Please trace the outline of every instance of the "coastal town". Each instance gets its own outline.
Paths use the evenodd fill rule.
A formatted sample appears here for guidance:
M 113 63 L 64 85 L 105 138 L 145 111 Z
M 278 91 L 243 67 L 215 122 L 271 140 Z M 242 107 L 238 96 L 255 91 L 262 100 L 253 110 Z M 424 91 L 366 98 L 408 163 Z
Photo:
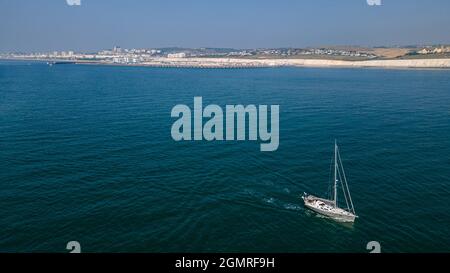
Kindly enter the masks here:
M 331 56 L 352 57 L 372 59 L 378 57 L 374 54 L 356 50 L 350 50 L 327 48 L 319 48 L 297 49 L 293 48 L 273 49 L 244 49 L 240 50 L 232 49 L 222 49 L 206 48 L 194 49 L 174 48 L 152 49 L 128 49 L 115 46 L 111 49 L 103 50 L 93 53 L 80 53 L 72 51 L 61 51 L 28 53 L 10 53 L 0 55 L 2 58 L 45 59 L 89 60 L 98 61 L 103 61 L 111 63 L 120 63 L 124 64 L 143 63 L 158 58 L 186 58 L 209 57 L 218 57 L 249 58 L 253 57 L 260 58 L 282 58 L 298 56 Z
M 241 49 L 201 48 L 197 49 L 181 48 L 149 48 L 129 49 L 115 46 L 111 49 L 101 50 L 97 52 L 76 52 L 72 50 L 62 51 L 26 53 L 20 52 L 0 54 L 0 59 L 25 60 L 37 60 L 46 61 L 50 64 L 69 63 L 150 66 L 165 67 L 185 67 L 218 68 L 297 66 L 377 66 L 446 68 L 450 67 L 450 46 L 444 45 L 424 46 L 389 48 L 336 47 L 302 48 L 247 49 Z

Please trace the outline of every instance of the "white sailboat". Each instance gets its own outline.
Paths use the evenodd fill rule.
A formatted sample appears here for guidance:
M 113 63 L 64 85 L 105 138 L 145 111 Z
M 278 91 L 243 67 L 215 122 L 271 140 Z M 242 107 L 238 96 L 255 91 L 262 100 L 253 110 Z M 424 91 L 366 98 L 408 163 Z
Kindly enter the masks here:
M 357 217 L 355 211 L 348 186 L 344 170 L 340 156 L 338 147 L 335 140 L 334 155 L 334 173 L 333 192 L 333 196 L 328 199 L 321 198 L 311 195 L 304 193 L 302 197 L 304 201 L 304 205 L 308 208 L 318 213 L 336 220 L 344 222 L 354 222 Z M 341 185 L 344 195 L 345 202 L 347 207 L 345 208 L 340 208 L 338 202 L 338 187 L 339 183 Z

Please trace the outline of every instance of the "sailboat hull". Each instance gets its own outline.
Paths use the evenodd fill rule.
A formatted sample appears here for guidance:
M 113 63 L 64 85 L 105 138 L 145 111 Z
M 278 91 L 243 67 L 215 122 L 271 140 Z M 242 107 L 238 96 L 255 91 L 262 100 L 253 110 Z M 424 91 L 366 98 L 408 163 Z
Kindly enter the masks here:
M 357 216 L 345 210 L 340 208 L 334 207 L 333 201 L 326 199 L 320 198 L 310 195 L 306 195 L 301 197 L 303 198 L 305 207 L 317 213 L 333 219 L 340 222 L 354 222 Z

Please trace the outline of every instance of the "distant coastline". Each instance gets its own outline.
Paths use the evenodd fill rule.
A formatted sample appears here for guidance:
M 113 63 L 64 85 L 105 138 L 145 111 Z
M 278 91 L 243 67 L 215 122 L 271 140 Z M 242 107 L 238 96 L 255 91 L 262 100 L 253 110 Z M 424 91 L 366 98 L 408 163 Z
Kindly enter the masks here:
M 249 49 L 203 48 L 133 48 L 129 49 L 116 46 L 112 48 L 89 53 L 83 52 L 65 51 L 19 53 L 10 53 L 0 54 L 0 58 L 16 60 L 29 60 L 45 61 L 51 64 L 68 63 L 131 66 L 203 68 L 256 68 L 279 67 L 353 67 L 360 68 L 364 67 L 385 68 L 446 69 L 450 68 L 450 45 L 430 45 L 427 46 L 368 48 L 347 46 L 339 46 L 308 48 L 283 48 Z
M 324 59 L 276 58 L 270 59 L 256 59 L 234 58 L 200 58 L 196 57 L 176 58 L 159 57 L 137 64 L 130 64 L 116 63 L 98 60 L 51 59 L 27 58 L 1 58 L 5 60 L 40 61 L 52 63 L 57 62 L 68 62 L 78 64 L 112 65 L 119 66 L 129 66 L 187 68 L 259 68 L 282 67 L 329 67 L 344 68 L 348 67 L 361 68 L 388 68 L 411 69 L 450 69 L 450 58 L 426 59 L 401 59 L 379 60 L 363 60 L 359 61 Z

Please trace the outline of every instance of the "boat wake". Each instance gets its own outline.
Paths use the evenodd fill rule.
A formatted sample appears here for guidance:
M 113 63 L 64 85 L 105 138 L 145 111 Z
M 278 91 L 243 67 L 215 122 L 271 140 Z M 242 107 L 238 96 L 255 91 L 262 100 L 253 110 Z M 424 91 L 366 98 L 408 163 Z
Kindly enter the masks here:
M 303 206 L 302 206 L 295 204 L 290 203 L 286 203 L 284 206 L 284 207 L 286 210 L 290 210 L 299 211 L 304 210 Z
M 282 200 L 274 198 L 275 197 L 264 197 L 263 199 L 262 197 L 262 202 L 266 204 L 271 205 L 275 208 L 281 210 L 300 211 L 304 210 L 304 207 L 298 204 L 282 201 Z

